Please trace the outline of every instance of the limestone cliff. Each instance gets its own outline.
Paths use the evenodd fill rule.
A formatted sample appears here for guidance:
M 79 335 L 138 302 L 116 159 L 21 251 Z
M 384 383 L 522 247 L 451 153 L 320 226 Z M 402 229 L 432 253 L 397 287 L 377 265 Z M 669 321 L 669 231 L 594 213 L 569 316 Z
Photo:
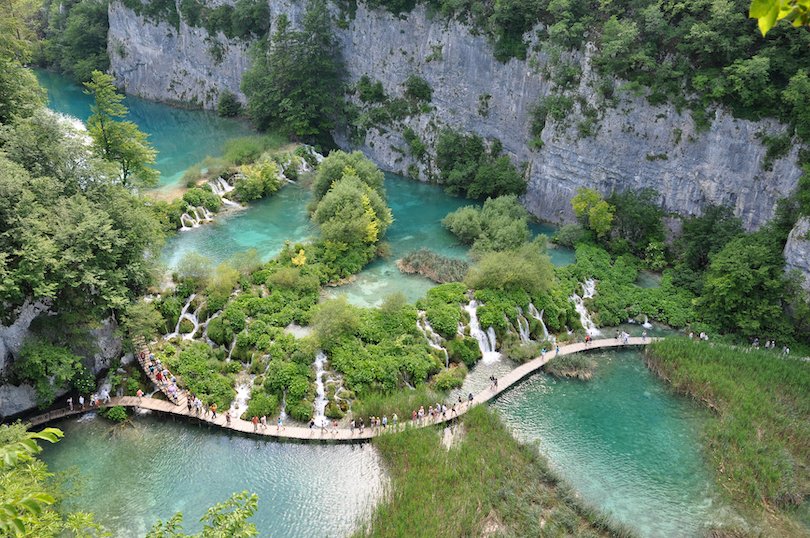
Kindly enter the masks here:
M 569 200 L 580 186 L 592 186 L 604 192 L 651 187 L 660 193 L 660 202 L 668 210 L 683 214 L 698 214 L 707 202 L 730 205 L 751 230 L 771 219 L 778 199 L 793 191 L 801 171 L 795 164 L 795 152 L 775 161 L 767 172 L 762 165 L 766 151 L 757 136 L 784 130 L 778 123 L 741 121 L 718 109 L 708 130 L 700 131 L 687 111 L 678 112 L 672 105 L 651 106 L 644 98 L 623 95 L 608 103 L 599 99 L 587 54 L 570 56 L 567 61 L 577 63 L 582 74 L 578 86 L 569 91 L 577 102 L 570 116 L 559 122 L 547 119 L 539 150 L 530 145 L 531 110 L 555 85 L 553 64 L 543 52 L 530 52 L 527 61 L 498 62 L 492 55 L 489 43 L 460 23 L 429 17 L 421 7 L 400 18 L 382 10 L 370 10 L 360 3 L 354 18 L 337 33 L 352 82 L 365 74 L 382 82 L 389 93 L 397 94 L 408 75 L 416 74 L 427 80 L 433 89 L 432 109 L 390 128 L 370 129 L 358 146 L 385 169 L 401 172 L 417 169 L 424 180 L 432 169 L 430 158 L 419 163 L 407 154 L 401 130 L 409 125 L 429 147 L 443 125 L 500 141 L 516 163 L 526 163 L 528 187 L 523 203 L 537 217 L 556 222 L 571 218 Z M 240 75 L 248 65 L 246 44 L 181 24 L 178 30 L 168 24 L 147 22 L 117 2 L 110 3 L 109 47 L 112 71 L 128 92 L 163 101 L 192 101 L 210 108 L 215 105 L 218 90 L 227 89 L 239 96 Z M 283 12 L 295 23 L 301 18 L 305 3 L 283 0 L 270 3 L 272 18 Z M 581 133 L 582 108 L 589 108 L 599 115 L 590 134 Z M 346 148 L 354 145 L 345 133 L 336 133 L 336 140 Z M 214 41 L 222 59 L 216 62 L 211 52 Z
M 797 222 L 794 228 L 789 235 L 784 250 L 784 254 L 787 271 L 798 271 L 804 278 L 804 288 L 810 293 L 810 217 L 804 217 Z

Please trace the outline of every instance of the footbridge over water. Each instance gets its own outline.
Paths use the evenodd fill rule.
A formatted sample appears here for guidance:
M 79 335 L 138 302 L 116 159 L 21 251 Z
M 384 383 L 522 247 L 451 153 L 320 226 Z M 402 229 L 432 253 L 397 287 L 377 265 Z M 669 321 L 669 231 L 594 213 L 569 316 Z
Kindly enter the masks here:
M 218 414 L 216 419 L 197 415 L 194 410 L 189 412 L 184 397 L 177 398 L 177 403 L 150 397 L 123 396 L 111 398 L 109 402 L 100 404 L 99 407 L 123 406 L 144 409 L 183 418 L 245 434 L 278 439 L 309 442 L 346 443 L 368 441 L 377 436 L 392 433 L 396 431 L 391 425 L 385 429 L 366 428 L 361 434 L 357 428 L 352 432 L 349 428 L 342 427 L 335 430 L 294 426 L 284 426 L 279 429 L 275 423 L 267 425 L 267 429 L 255 429 L 253 423 L 233 416 L 228 424 L 223 414 Z M 497 380 L 497 388 L 489 387 L 476 394 L 471 402 L 464 402 L 460 409 L 457 406 L 457 415 L 461 416 L 474 406 L 488 402 L 529 376 L 540 370 L 544 365 L 558 356 L 563 356 L 592 350 L 644 346 L 657 339 L 641 337 L 632 337 L 625 340 L 610 338 L 593 340 L 589 344 L 577 343 L 560 346 L 558 354 L 552 351 L 519 366 Z M 65 417 L 81 414 L 96 409 L 92 408 L 79 409 L 77 405 L 73 410 L 67 408 L 53 410 L 32 418 L 28 422 L 34 427 Z M 433 421 L 426 417 L 418 424 L 413 424 L 408 417 L 402 417 L 397 430 L 414 427 L 426 427 L 450 422 L 456 419 L 455 415 L 451 417 L 449 410 L 446 418 Z

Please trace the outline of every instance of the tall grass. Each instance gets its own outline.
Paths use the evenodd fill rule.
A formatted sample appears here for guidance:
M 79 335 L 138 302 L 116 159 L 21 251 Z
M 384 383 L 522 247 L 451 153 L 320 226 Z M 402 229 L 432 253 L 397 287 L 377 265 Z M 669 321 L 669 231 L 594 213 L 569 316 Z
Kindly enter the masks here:
M 451 537 L 488 535 L 497 536 L 631 536 L 632 532 L 613 523 L 607 518 L 583 506 L 572 491 L 560 483 L 536 448 L 518 444 L 493 412 L 479 405 L 461 418 L 461 441 L 446 451 L 435 428 L 426 428 L 378 438 L 373 441 L 388 466 L 392 481 L 391 493 L 376 509 L 370 521 L 358 536 L 391 537 Z
M 587 380 L 591 379 L 596 364 L 594 360 L 585 354 L 573 354 L 552 358 L 543 368 L 547 374 L 560 378 L 573 378 L 583 380 Z
M 391 417 L 395 412 L 398 416 L 401 424 L 410 419 L 413 410 L 418 410 L 421 405 L 427 410 L 429 406 L 444 401 L 443 396 L 425 385 L 421 385 L 412 390 L 399 390 L 390 394 L 380 393 L 372 393 L 362 396 L 352 404 L 352 416 L 358 420 L 362 417 L 368 424 L 368 417 L 373 416 L 379 417 L 386 416 Z
M 239 165 L 254 162 L 266 151 L 280 148 L 289 142 L 284 136 L 276 133 L 269 133 L 261 135 L 253 135 L 233 138 L 226 141 L 224 145 L 223 159 L 228 163 L 232 165 Z
M 469 268 L 467 262 L 457 259 L 449 258 L 425 248 L 408 253 L 396 263 L 401 272 L 408 274 L 419 274 L 440 284 L 450 282 L 458 282 L 463 280 Z
M 706 432 L 709 453 L 725 487 L 733 498 L 749 506 L 775 506 L 784 510 L 800 504 L 810 493 L 810 363 L 781 356 L 778 352 L 736 347 L 724 344 L 698 342 L 685 338 L 669 338 L 647 347 L 646 358 L 649 367 L 672 384 L 675 389 L 694 398 L 715 411 Z

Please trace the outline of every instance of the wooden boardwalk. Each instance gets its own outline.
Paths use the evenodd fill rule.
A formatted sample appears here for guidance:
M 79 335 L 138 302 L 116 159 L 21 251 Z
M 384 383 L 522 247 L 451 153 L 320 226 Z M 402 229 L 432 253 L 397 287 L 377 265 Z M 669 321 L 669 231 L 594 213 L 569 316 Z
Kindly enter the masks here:
M 109 402 L 100 404 L 101 408 L 119 405 L 127 407 L 134 407 L 199 421 L 241 433 L 285 440 L 312 442 L 344 443 L 368 441 L 376 436 L 397 431 L 392 427 L 374 429 L 367 427 L 361 435 L 357 428 L 352 432 L 349 428 L 327 429 L 290 426 L 278 429 L 276 423 L 268 424 L 266 429 L 262 429 L 260 424 L 256 431 L 252 422 L 233 417 L 228 425 L 223 414 L 218 414 L 216 419 L 197 415 L 194 411 L 189 412 L 186 405 L 180 405 L 164 400 L 146 397 L 125 396 L 112 398 Z M 553 350 L 542 357 L 538 357 L 517 367 L 499 379 L 497 389 L 487 388 L 475 395 L 471 403 L 465 402 L 457 412 L 459 416 L 464 414 L 473 406 L 488 402 L 537 371 L 556 356 Z M 596 349 L 604 349 L 646 345 L 656 338 L 632 337 L 625 343 L 614 338 L 593 340 L 590 344 L 578 343 L 561 346 L 559 352 L 560 356 Z M 54 420 L 91 411 L 96 408 L 79 409 L 77 405 L 72 411 L 67 408 L 54 410 L 32 418 L 28 422 L 33 426 L 38 426 Z M 426 416 L 420 424 L 413 424 L 408 416 L 399 422 L 398 430 L 413 427 L 423 427 L 441 424 L 453 420 L 448 410 L 448 418 L 432 421 Z

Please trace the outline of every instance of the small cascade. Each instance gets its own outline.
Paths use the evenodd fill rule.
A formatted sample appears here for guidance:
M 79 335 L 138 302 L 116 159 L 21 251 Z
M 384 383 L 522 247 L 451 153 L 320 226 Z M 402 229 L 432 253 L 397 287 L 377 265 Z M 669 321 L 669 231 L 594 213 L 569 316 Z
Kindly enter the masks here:
M 466 336 L 465 333 L 464 327 L 465 329 L 465 327 L 463 323 L 459 322 L 458 325 L 457 329 L 457 333 L 458 335 L 463 337 Z
M 539 312 L 537 310 L 533 303 L 530 303 L 528 308 L 529 310 L 529 314 L 540 323 L 543 333 L 544 339 L 547 340 L 556 341 L 550 337 L 548 330 L 544 322 L 544 310 Z
M 286 421 L 287 417 L 286 408 L 286 390 L 283 394 L 279 413 L 279 417 L 283 420 L 281 421 Z
M 528 320 L 523 316 L 523 310 L 519 307 L 517 307 L 517 322 L 519 334 L 522 343 L 528 343 L 530 340 L 530 332 Z
M 583 297 L 575 293 L 569 298 L 574 304 L 576 310 L 580 317 L 580 321 L 587 334 L 593 337 L 601 334 L 601 331 L 597 328 L 584 304 L 584 298 L 592 298 L 595 293 L 595 282 L 591 278 L 582 284 L 583 290 Z
M 213 193 L 220 197 L 224 205 L 234 207 L 241 207 L 241 205 L 225 196 L 236 188 L 231 185 L 222 177 L 218 177 L 215 179 L 211 179 L 208 183 L 211 188 Z
M 200 206 L 195 207 L 189 206 L 188 210 L 180 216 L 181 230 L 187 230 L 199 227 L 201 225 L 213 221 L 213 214 L 204 207 Z
M 443 345 L 444 341 L 442 337 L 432 329 L 432 327 L 426 318 L 425 312 L 420 310 L 418 313 L 416 325 L 418 329 L 425 337 L 430 347 L 442 351 L 445 357 L 445 368 L 449 367 L 449 355 L 446 349 Z
M 247 410 L 249 401 L 251 396 L 252 386 L 254 376 L 250 376 L 246 383 L 240 383 L 235 386 L 237 394 L 231 405 L 230 412 L 232 418 L 240 418 L 242 414 Z
M 236 344 L 237 337 L 235 334 L 234 337 L 229 348 L 229 351 L 226 359 L 226 363 L 231 361 L 232 354 L 235 348 Z
M 648 329 L 652 329 L 653 327 L 653 325 L 649 322 L 648 317 L 645 313 L 644 317 L 644 321 L 642 325 L 643 328 Z
M 498 361 L 502 355 L 495 350 L 496 339 L 494 330 L 491 326 L 486 333 L 481 328 L 477 316 L 477 311 L 478 303 L 473 300 L 463 308 L 468 312 L 470 319 L 470 335 L 478 341 L 479 347 L 482 353 L 482 360 L 485 364 L 489 364 Z
M 190 319 L 195 325 L 195 332 L 198 325 L 195 321 L 197 317 L 193 314 L 189 314 L 188 311 L 193 301 L 196 297 L 196 293 L 192 293 L 187 300 L 182 309 L 176 325 L 174 331 L 164 336 L 166 340 L 176 337 L 180 335 L 180 326 L 183 319 Z M 191 315 L 194 319 L 190 318 Z
M 325 394 L 324 373 L 325 375 L 324 365 L 327 359 L 323 351 L 319 351 L 315 358 L 314 365 L 316 373 L 316 397 L 314 403 L 314 417 L 315 425 L 319 427 L 326 427 L 328 424 L 328 420 L 325 416 L 325 411 L 328 401 Z

